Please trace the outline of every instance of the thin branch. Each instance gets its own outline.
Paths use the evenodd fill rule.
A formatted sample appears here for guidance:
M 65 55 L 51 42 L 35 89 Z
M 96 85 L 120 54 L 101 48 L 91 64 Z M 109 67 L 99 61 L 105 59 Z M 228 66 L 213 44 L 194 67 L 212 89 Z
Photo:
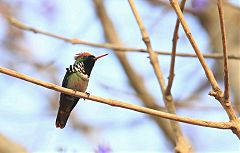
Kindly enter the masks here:
M 122 67 L 125 72 L 125 73 L 129 80 L 129 84 L 130 84 L 145 107 L 151 108 L 151 109 L 163 111 L 163 107 L 162 109 L 157 103 L 156 99 L 151 95 L 149 89 L 148 91 L 141 76 L 136 72 L 131 64 L 130 64 L 126 54 L 126 52 L 119 52 L 116 50 L 114 50 L 114 53 L 121 64 Z M 104 0 L 94 0 L 95 7 L 96 13 L 101 23 L 104 33 L 106 40 L 107 41 L 116 45 L 123 46 L 123 45 L 111 18 L 109 16 L 106 9 L 104 4 Z M 150 117 L 156 122 L 156 123 L 159 128 L 164 134 L 169 142 L 173 145 L 175 144 L 175 137 L 171 129 L 170 125 L 170 121 L 165 119 L 153 116 Z
M 204 58 L 193 37 L 191 31 L 190 33 L 190 28 L 188 26 L 187 22 L 186 22 L 184 17 L 182 13 L 177 0 L 169 0 L 177 15 L 188 38 L 201 64 L 210 83 L 214 91 L 220 91 L 220 88 L 211 70 L 208 66 L 204 59 Z
M 224 92 L 225 99 L 228 103 L 229 102 L 230 88 L 229 78 L 228 65 L 228 60 L 227 55 L 228 57 L 227 46 L 226 35 L 224 23 L 224 10 L 222 6 L 223 4 L 222 5 L 222 0 L 218 0 L 217 3 L 219 15 L 220 24 L 222 37 L 223 52 L 224 58 L 224 87 L 225 87 Z
M 176 107 L 174 102 L 173 104 L 173 99 L 171 94 L 171 90 L 174 78 L 174 71 L 175 63 L 176 51 L 177 47 L 178 33 L 180 23 L 181 22 L 177 19 L 174 31 L 173 38 L 172 43 L 173 41 L 172 48 L 171 62 L 170 65 L 169 76 L 167 86 L 165 92 L 165 97 L 168 104 L 169 102 L 169 109 L 173 110 L 173 113 L 174 111 L 176 115 Z M 186 142 L 188 141 L 184 139 L 183 135 L 179 126 L 173 124 L 173 128 L 174 126 L 176 131 L 175 133 L 177 133 L 176 136 L 177 142 L 175 150 L 175 152 L 181 153 L 179 152 L 192 152 L 192 148 L 190 144 L 190 143 Z M 181 7 L 182 13 L 186 2 L 186 0 L 182 0 L 180 6 L 181 4 Z
M 173 99 L 171 95 L 166 96 L 165 92 L 166 88 L 164 78 L 158 61 L 158 57 L 156 53 L 153 51 L 149 35 L 146 29 L 136 8 L 133 0 L 128 0 L 131 8 L 136 20 L 140 30 L 142 36 L 142 40 L 143 40 L 146 46 L 149 53 L 150 61 L 151 63 L 156 76 L 159 84 L 161 88 L 162 93 L 164 102 L 167 109 L 169 113 L 176 114 L 176 110 L 175 106 L 173 102 Z M 171 121 L 171 123 L 172 129 L 175 135 L 176 146 L 175 147 L 175 152 L 184 153 L 188 152 L 192 152 L 192 148 L 190 144 L 184 137 L 181 129 L 178 123 L 174 121 Z
M 151 109 L 145 107 L 139 106 L 124 102 L 111 99 L 107 99 L 100 97 L 99 97 L 76 91 L 56 85 L 52 83 L 50 83 L 36 79 L 27 75 L 22 74 L 12 70 L 2 67 L 0 67 L 0 72 L 13 77 L 41 86 L 52 90 L 64 93 L 70 95 L 78 97 L 105 104 L 109 105 L 128 109 L 147 114 L 172 120 L 191 124 L 196 125 L 207 127 L 222 129 L 231 129 L 234 125 L 230 122 L 216 122 L 200 120 L 187 117 L 180 116 L 164 112 Z
M 22 23 L 14 18 L 13 17 L 9 17 L 8 20 L 10 24 L 20 29 L 33 32 L 33 33 L 40 34 L 47 36 L 65 41 L 69 43 L 76 44 L 86 45 L 94 47 L 110 49 L 115 50 L 118 52 L 126 52 L 124 51 L 131 52 L 137 52 L 148 53 L 147 49 L 139 48 L 123 47 L 115 44 L 109 43 L 101 43 L 103 44 L 97 43 L 89 42 L 74 38 L 67 38 L 59 35 L 44 31 L 34 28 Z M 211 54 L 204 54 L 202 55 L 206 58 L 223 59 L 223 55 L 218 53 L 213 53 Z M 191 57 L 195 58 L 198 57 L 194 54 L 190 53 L 177 53 L 176 56 L 183 57 Z M 229 59 L 240 60 L 240 55 L 234 54 L 232 54 L 228 56 Z M 163 51 L 154 51 L 158 54 L 163 55 L 169 55 L 173 54 L 171 52 Z
M 182 13 L 177 0 L 169 0 L 177 15 L 187 36 L 202 66 L 209 81 L 211 85 L 213 90 L 209 95 L 213 96 L 217 99 L 218 99 L 220 103 L 221 103 L 228 115 L 230 120 L 236 120 L 237 118 L 237 117 L 230 103 L 225 103 L 225 99 L 223 99 L 223 93 L 220 88 L 211 70 L 208 66 L 202 55 L 201 51 L 199 50 L 198 46 L 195 41 L 191 33 L 187 23 Z M 239 134 L 240 136 L 240 133 Z
M 166 93 L 164 94 L 169 95 L 171 94 L 171 90 L 173 82 L 174 76 L 175 75 L 174 72 L 175 63 L 176 51 L 177 47 L 178 33 L 180 22 L 177 18 L 177 20 L 175 26 L 173 37 L 172 43 L 173 42 L 172 46 L 172 50 L 171 61 L 169 73 L 168 83 L 166 89 Z M 180 6 L 182 13 L 186 2 L 186 0 L 182 0 Z
M 162 91 L 163 93 L 165 89 L 165 84 L 164 79 L 162 75 L 162 73 L 159 66 L 158 58 L 157 54 L 153 51 L 149 36 L 147 30 L 146 30 L 140 17 L 138 14 L 137 10 L 133 1 L 134 0 L 129 0 L 129 3 L 131 7 L 133 13 L 137 22 L 142 36 L 142 40 L 143 40 L 146 46 L 149 53 L 149 55 L 150 61 L 153 67 L 155 74 L 157 78 Z
M 235 133 L 240 140 L 240 121 L 237 117 L 230 102 L 231 101 L 227 102 L 225 99 L 224 95 L 219 86 L 211 70 L 208 66 L 204 59 L 201 52 L 198 47 L 191 33 L 187 23 L 182 13 L 177 0 L 169 0 L 176 13 L 189 40 L 201 64 L 210 83 L 212 87 L 213 91 L 210 92 L 209 95 L 214 96 L 221 104 L 225 110 L 231 122 L 233 122 L 235 126 L 235 128 L 232 128 L 233 133 Z

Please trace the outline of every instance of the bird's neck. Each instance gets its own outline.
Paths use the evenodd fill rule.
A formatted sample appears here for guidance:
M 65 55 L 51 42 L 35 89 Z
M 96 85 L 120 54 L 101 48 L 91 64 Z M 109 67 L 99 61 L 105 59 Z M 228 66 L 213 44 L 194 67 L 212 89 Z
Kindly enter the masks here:
M 95 63 L 95 61 L 86 61 L 78 62 L 80 61 L 75 61 L 74 65 L 73 66 L 77 68 L 82 74 L 85 74 L 89 76 L 89 78 L 93 67 Z

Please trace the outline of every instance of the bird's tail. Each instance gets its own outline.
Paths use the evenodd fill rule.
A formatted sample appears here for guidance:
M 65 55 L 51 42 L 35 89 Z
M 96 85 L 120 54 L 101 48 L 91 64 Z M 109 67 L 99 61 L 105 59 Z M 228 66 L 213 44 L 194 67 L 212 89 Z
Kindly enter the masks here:
M 70 112 L 67 112 L 59 109 L 58 112 L 56 120 L 56 127 L 59 128 L 63 129 L 65 126 L 70 115 Z
M 57 116 L 56 121 L 56 127 L 59 128 L 63 129 L 64 128 L 66 124 L 70 114 L 73 109 L 77 103 L 79 99 L 78 97 L 68 96 L 70 95 L 61 94 L 60 99 L 60 105 Z

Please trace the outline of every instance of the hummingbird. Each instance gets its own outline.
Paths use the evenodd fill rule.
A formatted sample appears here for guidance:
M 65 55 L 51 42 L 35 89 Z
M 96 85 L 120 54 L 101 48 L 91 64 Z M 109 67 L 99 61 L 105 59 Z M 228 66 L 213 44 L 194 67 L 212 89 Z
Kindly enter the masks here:
M 74 64 L 69 66 L 66 70 L 66 74 L 65 75 L 62 83 L 62 87 L 68 88 L 77 91 L 84 92 L 89 95 L 90 94 L 85 92 L 87 88 L 91 72 L 95 63 L 98 59 L 99 59 L 109 54 L 105 54 L 97 57 L 89 53 L 85 52 L 82 53 L 80 53 L 76 54 L 74 58 L 75 60 Z M 61 128 L 62 130 L 65 126 L 71 112 L 78 102 L 80 98 L 78 97 L 73 96 L 66 94 L 62 93 L 60 94 L 60 98 L 59 105 L 60 103 L 56 120 L 56 128 Z

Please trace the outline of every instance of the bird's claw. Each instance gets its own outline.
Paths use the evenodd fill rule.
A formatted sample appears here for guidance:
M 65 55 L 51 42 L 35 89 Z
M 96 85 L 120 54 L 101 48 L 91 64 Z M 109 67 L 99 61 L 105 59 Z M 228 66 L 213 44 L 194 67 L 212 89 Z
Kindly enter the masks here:
M 78 90 L 74 89 L 75 94 L 78 92 L 76 91 Z
M 86 92 L 85 93 L 89 98 L 90 94 L 91 93 Z M 85 98 L 82 99 L 87 100 Z

